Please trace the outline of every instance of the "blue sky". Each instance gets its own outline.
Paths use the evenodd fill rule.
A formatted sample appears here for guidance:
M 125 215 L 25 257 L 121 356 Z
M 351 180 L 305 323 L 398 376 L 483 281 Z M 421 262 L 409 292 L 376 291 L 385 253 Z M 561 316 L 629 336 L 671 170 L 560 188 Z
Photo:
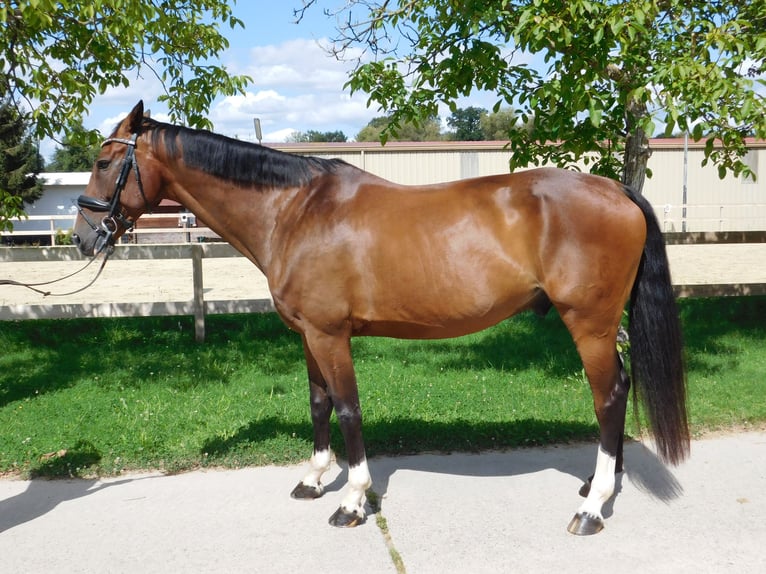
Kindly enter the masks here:
M 352 95 L 343 88 L 352 64 L 338 61 L 321 49 L 335 33 L 335 21 L 323 14 L 323 8 L 334 8 L 342 4 L 342 0 L 323 0 L 311 9 L 300 24 L 296 25 L 293 10 L 301 6 L 301 0 L 239 0 L 234 7 L 234 14 L 245 23 L 246 29 L 224 29 L 231 46 L 221 57 L 221 62 L 232 72 L 249 75 L 253 80 L 245 95 L 217 99 L 208 113 L 217 132 L 245 140 L 255 140 L 253 118 L 258 117 L 261 121 L 264 142 L 284 142 L 293 131 L 343 131 L 350 140 L 374 117 L 382 114 L 376 109 L 367 107 L 367 95 L 359 93 Z M 158 120 L 166 120 L 167 109 L 157 102 L 162 88 L 147 70 L 140 79 L 135 77 L 128 88 L 113 89 L 96 98 L 84 123 L 85 127 L 100 130 L 105 136 L 140 98 Z M 486 97 L 462 101 L 460 105 L 478 105 L 489 108 L 495 102 Z M 53 144 L 47 141 L 40 149 L 47 158 L 52 151 Z

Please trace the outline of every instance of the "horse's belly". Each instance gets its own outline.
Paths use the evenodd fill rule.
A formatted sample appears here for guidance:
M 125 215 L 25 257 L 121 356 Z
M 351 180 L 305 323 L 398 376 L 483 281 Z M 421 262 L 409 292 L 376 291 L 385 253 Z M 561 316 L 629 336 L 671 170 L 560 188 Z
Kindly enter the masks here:
M 483 330 L 505 319 L 533 306 L 539 291 L 531 286 L 521 288 L 520 284 L 515 289 L 496 293 L 484 292 L 480 294 L 456 287 L 446 289 L 442 292 L 410 293 L 410 296 L 398 301 L 380 301 L 366 312 L 354 315 L 353 330 L 355 335 L 382 336 L 409 339 L 431 339 L 456 337 Z

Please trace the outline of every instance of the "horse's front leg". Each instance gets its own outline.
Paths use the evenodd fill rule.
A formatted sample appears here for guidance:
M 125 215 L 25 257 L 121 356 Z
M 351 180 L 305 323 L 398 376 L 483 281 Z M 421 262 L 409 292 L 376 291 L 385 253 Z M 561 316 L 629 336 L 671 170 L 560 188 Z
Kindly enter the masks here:
M 348 488 L 339 508 L 329 519 L 330 524 L 340 527 L 351 527 L 363 523 L 365 519 L 364 505 L 366 500 L 366 492 L 372 482 L 367 463 L 362 434 L 362 417 L 357 385 L 352 361 L 349 335 L 327 335 L 320 332 L 311 332 L 306 335 L 307 356 L 312 356 L 326 384 L 326 396 L 335 410 L 344 440 L 349 465 Z M 317 428 L 317 422 L 315 418 L 315 433 L 323 438 L 326 434 L 329 445 L 329 429 Z
M 310 470 L 290 495 L 295 499 L 310 500 L 318 498 L 325 492 L 321 481 L 322 475 L 329 470 L 332 458 L 330 447 L 330 418 L 333 406 L 332 401 L 327 391 L 327 385 L 319 367 L 304 339 L 304 351 L 308 372 L 310 391 L 311 414 L 314 434 L 314 447 L 312 456 L 310 460 Z

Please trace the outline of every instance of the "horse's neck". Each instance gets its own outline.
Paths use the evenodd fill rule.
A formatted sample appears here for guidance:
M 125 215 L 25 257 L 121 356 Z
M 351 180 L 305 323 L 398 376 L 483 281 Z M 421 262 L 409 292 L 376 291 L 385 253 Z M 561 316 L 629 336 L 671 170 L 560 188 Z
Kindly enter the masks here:
M 193 213 L 212 230 L 253 262 L 263 273 L 268 275 L 272 252 L 271 240 L 277 220 L 277 216 L 283 202 L 289 200 L 290 191 L 268 190 L 260 190 L 256 187 L 238 186 L 198 172 L 180 174 L 168 190 L 168 197 L 178 202 Z

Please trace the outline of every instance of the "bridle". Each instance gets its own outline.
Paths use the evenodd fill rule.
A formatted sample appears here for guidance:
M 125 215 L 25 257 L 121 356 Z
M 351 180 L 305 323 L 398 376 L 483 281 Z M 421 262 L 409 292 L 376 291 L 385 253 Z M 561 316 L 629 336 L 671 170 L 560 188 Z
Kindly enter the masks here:
M 135 154 L 135 150 L 138 134 L 134 132 L 130 139 L 118 138 L 108 138 L 102 143 L 102 147 L 110 143 L 120 143 L 127 146 L 127 151 L 122 163 L 118 177 L 115 183 L 115 190 L 109 202 L 84 195 L 80 195 L 76 202 L 77 208 L 79 213 L 87 223 L 98 235 L 93 256 L 84 267 L 75 272 L 55 280 L 38 283 L 25 283 L 9 279 L 0 279 L 0 285 L 11 285 L 24 287 L 46 296 L 69 296 L 80 292 L 88 288 L 98 279 L 110 255 L 113 251 L 115 241 L 114 236 L 120 224 L 125 230 L 131 229 L 135 223 L 124 214 L 120 201 L 121 194 L 126 185 L 131 169 L 134 171 L 138 189 L 144 201 L 147 213 L 152 211 L 151 206 L 144 192 L 139 169 Z M 46 286 L 70 278 L 85 270 L 101 253 L 105 254 L 97 274 L 86 286 L 67 293 L 54 293 L 36 288 Z M 98 226 L 84 213 L 83 208 L 95 212 L 106 213 Z
M 114 247 L 114 235 L 120 225 L 126 230 L 131 229 L 135 222 L 125 215 L 120 202 L 121 194 L 126 185 L 129 174 L 133 170 L 138 188 L 146 207 L 146 211 L 151 213 L 151 206 L 144 192 L 138 164 L 135 155 L 135 151 L 138 134 L 134 132 L 130 139 L 118 138 L 108 138 L 102 143 L 101 147 L 111 143 L 119 143 L 127 146 L 126 154 L 123 159 L 119 174 L 115 184 L 115 189 L 110 201 L 102 200 L 84 195 L 80 195 L 77 200 L 77 208 L 79 213 L 88 224 L 98 235 L 95 247 L 95 254 L 100 253 L 104 250 L 111 251 Z M 98 226 L 89 219 L 82 209 L 87 209 L 93 212 L 106 213 Z

